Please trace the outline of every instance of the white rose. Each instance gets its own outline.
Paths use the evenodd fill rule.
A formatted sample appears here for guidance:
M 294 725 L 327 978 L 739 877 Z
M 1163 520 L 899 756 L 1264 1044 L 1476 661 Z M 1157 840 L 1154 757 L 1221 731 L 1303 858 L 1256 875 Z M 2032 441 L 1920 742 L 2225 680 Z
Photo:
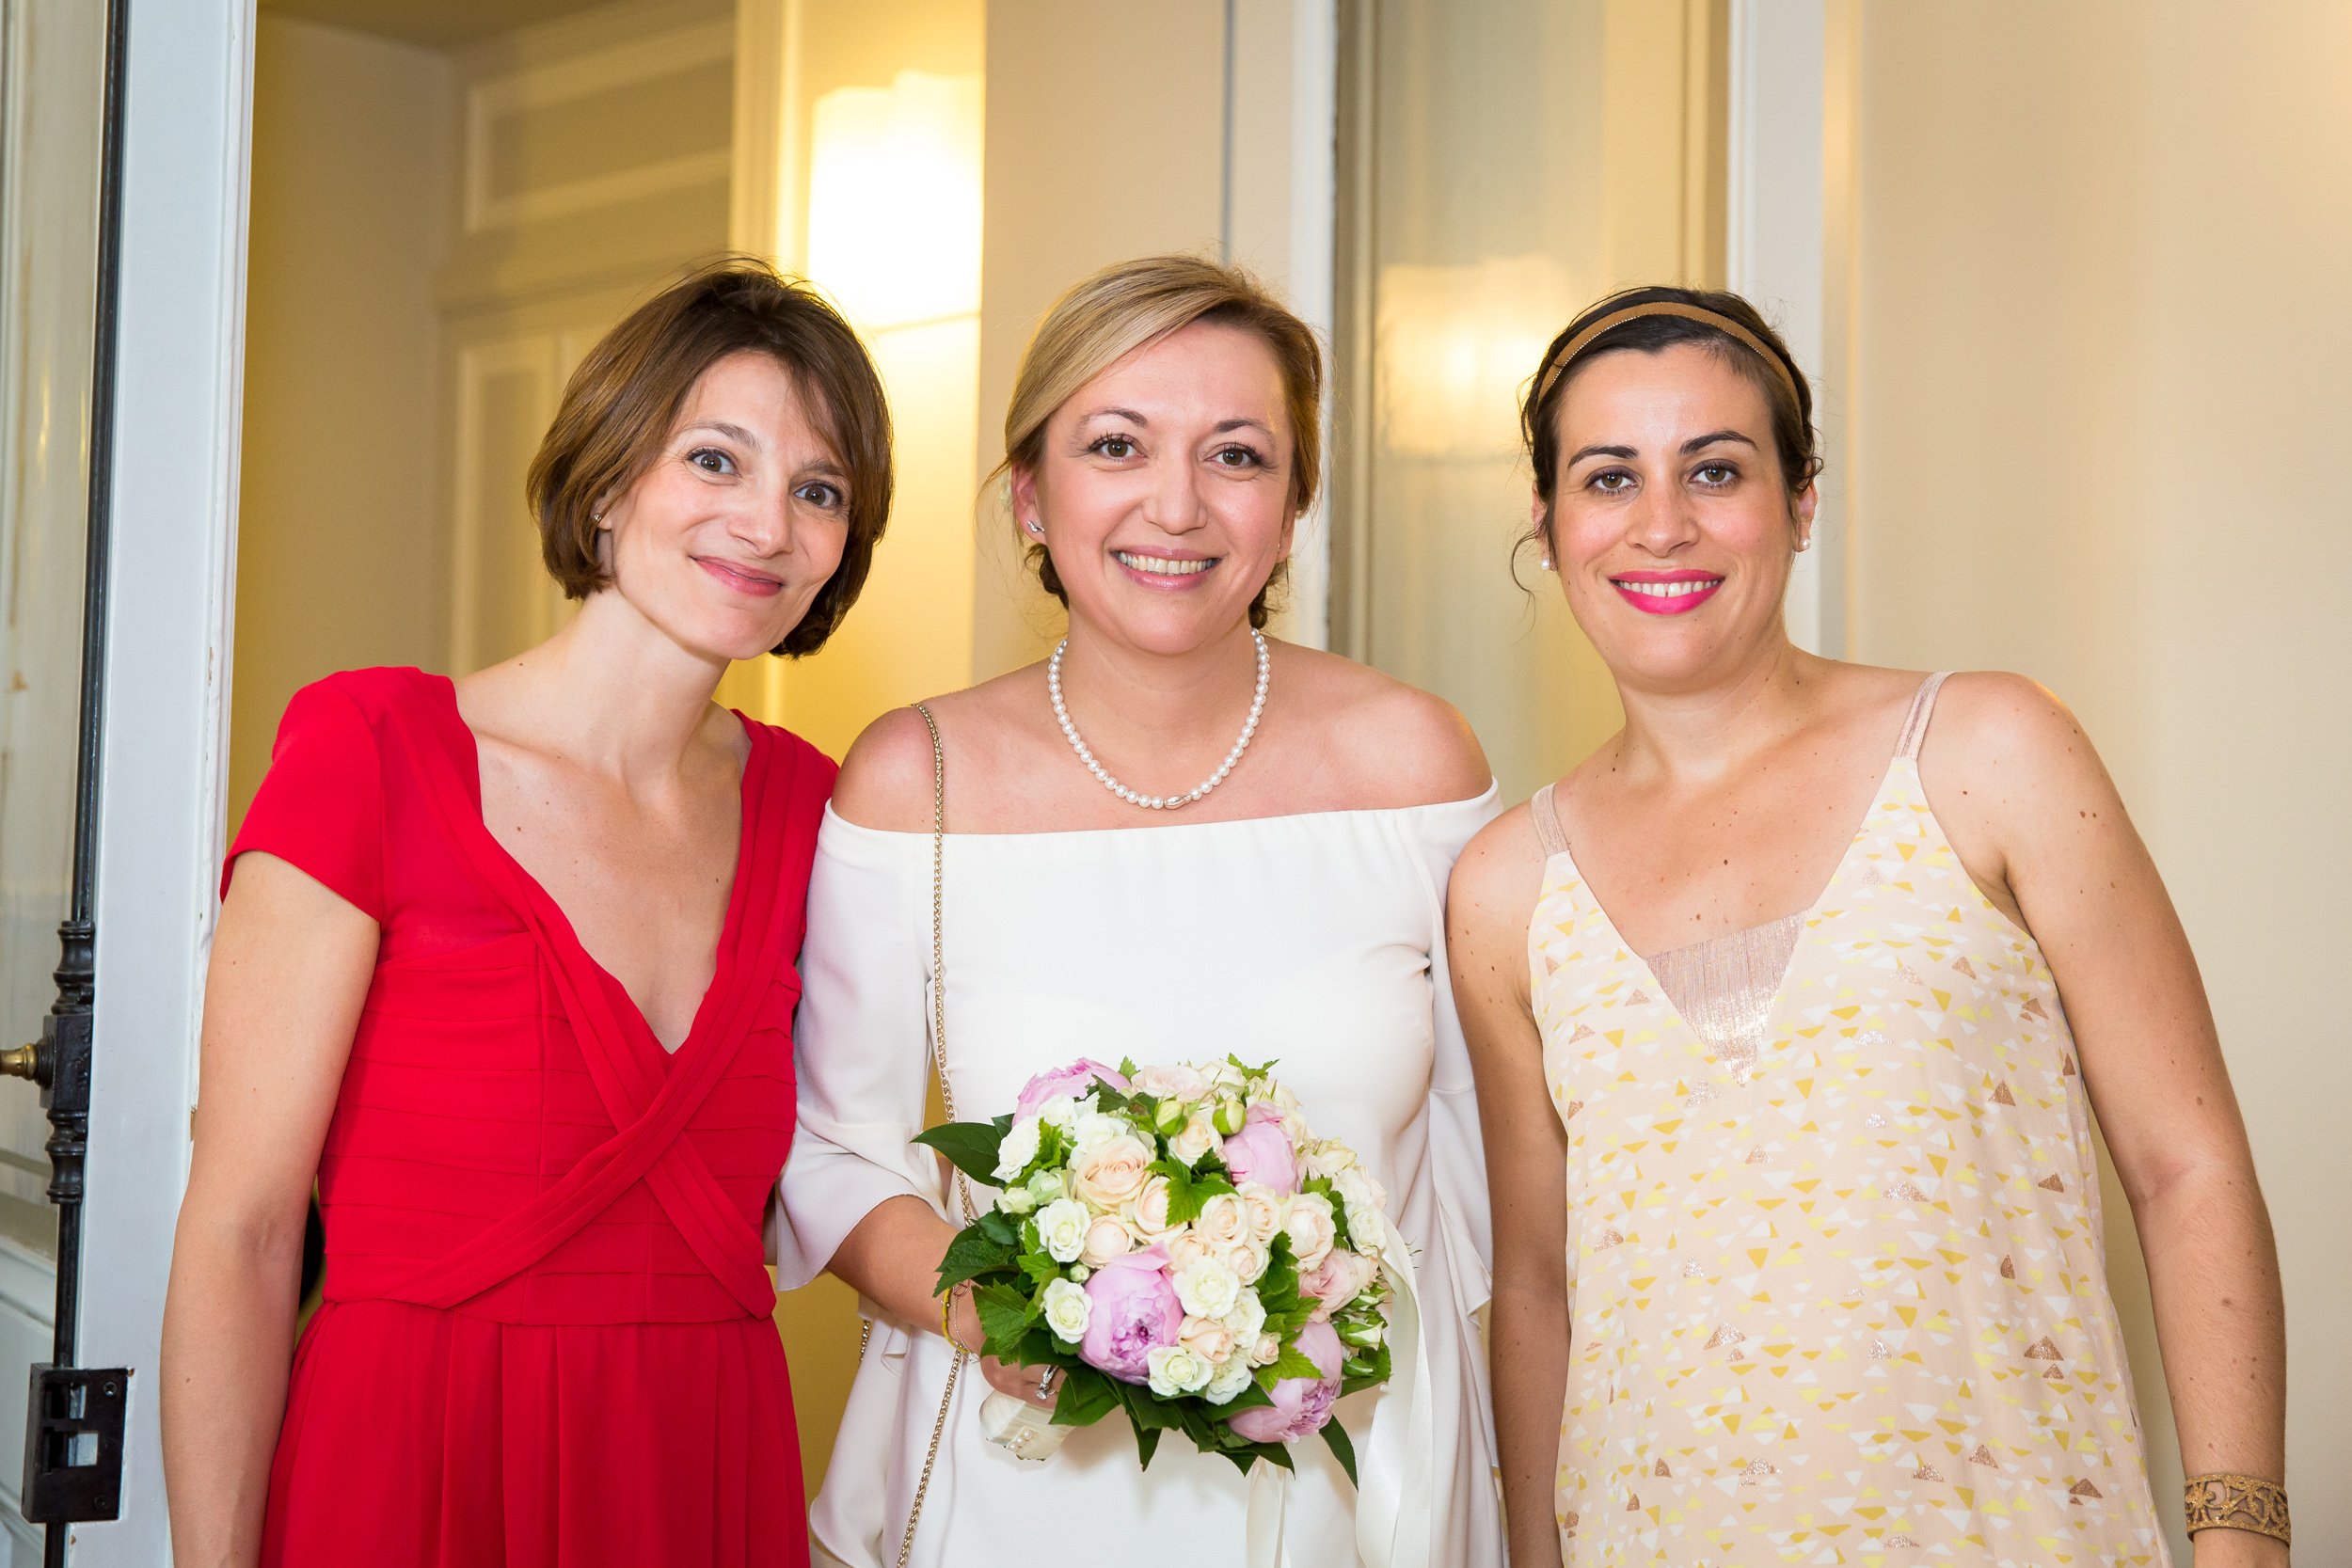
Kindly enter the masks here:
M 1136 1091 L 1155 1099 L 1186 1101 L 1197 1100 L 1208 1091 L 1207 1080 L 1196 1069 L 1184 1064 L 1170 1066 L 1148 1066 L 1138 1070 L 1130 1081 Z
M 1194 1232 L 1207 1242 L 1212 1248 L 1222 1252 L 1249 1240 L 1250 1229 L 1245 1207 L 1236 1194 L 1220 1193 L 1207 1198 L 1193 1224 Z
M 1036 1113 L 1037 1119 L 1043 1124 L 1067 1131 L 1078 1113 L 1078 1102 L 1074 1097 L 1068 1095 L 1057 1095 L 1046 1101 Z
M 1210 1064 L 1205 1074 L 1210 1087 L 1237 1093 L 1245 1089 L 1248 1082 L 1247 1074 L 1229 1060 Z
M 1155 1175 L 1149 1178 L 1134 1201 L 1122 1212 L 1139 1244 L 1155 1244 L 1168 1240 L 1182 1228 L 1168 1222 L 1169 1184 L 1166 1177 Z
M 1000 1142 L 998 1160 L 993 1171 L 994 1180 L 1001 1184 L 1016 1179 L 1038 1155 L 1041 1140 L 1041 1130 L 1036 1117 L 1016 1120 Z
M 1263 1333 L 1258 1339 L 1248 1359 L 1252 1367 L 1271 1366 L 1280 1358 L 1281 1346 L 1279 1337 L 1270 1333 Z
M 1300 1194 L 1292 1198 L 1285 1211 L 1284 1228 L 1300 1270 L 1311 1270 L 1327 1255 L 1336 1241 L 1336 1225 L 1329 1197 L 1321 1194 Z
M 1357 1162 L 1354 1151 L 1345 1145 L 1335 1140 L 1326 1140 L 1306 1146 L 1303 1151 L 1304 1163 L 1308 1176 L 1327 1180 L 1334 1180 L 1340 1172 L 1355 1165 Z
M 1245 1285 L 1254 1285 L 1263 1277 L 1271 1260 L 1270 1247 L 1264 1243 L 1252 1241 L 1244 1241 L 1226 1250 L 1221 1256 Z
M 1245 1289 L 1232 1310 L 1225 1317 L 1223 1322 L 1233 1334 L 1237 1342 L 1244 1345 L 1254 1346 L 1263 1328 L 1266 1314 L 1261 1299 L 1254 1290 Z
M 1134 1135 L 1134 1125 L 1122 1117 L 1089 1109 L 1077 1113 L 1068 1132 L 1074 1151 L 1084 1151 L 1118 1137 Z
M 1182 1129 L 1169 1138 L 1168 1148 L 1170 1156 L 1189 1167 L 1195 1165 L 1206 1155 L 1221 1149 L 1222 1140 L 1215 1129 L 1209 1111 L 1197 1109 L 1190 1116 Z
M 1300 1103 L 1288 1086 L 1278 1080 L 1266 1080 L 1262 1090 L 1262 1096 L 1279 1110 L 1285 1112 L 1296 1112 L 1300 1107 Z
M 1098 1268 L 1111 1259 L 1122 1256 L 1134 1248 L 1134 1241 L 1125 1223 L 1116 1216 L 1103 1215 L 1094 1218 L 1085 1234 L 1080 1260 L 1090 1268 Z
M 1056 1261 L 1066 1264 L 1079 1260 L 1093 1217 L 1084 1203 L 1073 1198 L 1062 1198 L 1049 1204 L 1038 1212 L 1035 1219 L 1041 1245 Z
M 1253 1381 L 1254 1370 L 1249 1358 L 1235 1354 L 1217 1368 L 1203 1389 L 1203 1396 L 1211 1404 L 1221 1405 L 1231 1402 Z
M 1385 1192 L 1376 1180 L 1359 1165 L 1351 1165 L 1341 1170 L 1330 1178 L 1334 1191 L 1349 1210 L 1361 1208 L 1377 1210 L 1385 1201 Z
M 1067 1188 L 1062 1175 L 1057 1170 L 1042 1170 L 1033 1174 L 1025 1184 L 1033 1207 L 1042 1206 L 1067 1196 Z
M 1080 1150 L 1071 1163 L 1071 1184 L 1073 1194 L 1100 1212 L 1116 1212 L 1137 1197 L 1146 1182 L 1154 1151 L 1129 1131 Z
M 1065 1342 L 1074 1344 L 1082 1340 L 1089 1325 L 1091 1313 L 1091 1299 L 1080 1285 L 1065 1279 L 1048 1282 L 1042 1294 L 1043 1319 L 1054 1335 Z
M 1035 1201 L 1025 1185 L 1007 1189 L 999 1194 L 996 1199 L 996 1207 L 1003 1212 L 1016 1216 L 1025 1214 L 1035 1207 Z
M 1243 1286 L 1233 1270 L 1221 1260 L 1210 1256 L 1191 1262 L 1174 1276 L 1173 1283 L 1177 1297 L 1186 1312 L 1202 1318 L 1220 1318 L 1235 1307 Z
M 1232 1357 L 1240 1340 L 1230 1326 L 1220 1320 L 1186 1316 L 1182 1322 L 1177 1341 L 1214 1365 L 1221 1366 Z
M 1152 1346 L 1147 1353 L 1148 1384 L 1152 1392 L 1164 1399 L 1200 1392 L 1207 1386 L 1216 1370 L 1210 1364 L 1184 1345 Z
M 1249 1239 L 1261 1243 L 1268 1242 L 1281 1227 L 1285 1196 L 1263 1183 L 1245 1182 L 1239 1187 L 1238 1194 L 1248 1220 Z
M 1301 1147 L 1312 1141 L 1311 1130 L 1302 1112 L 1295 1109 L 1281 1111 L 1279 1118 L 1280 1127 L 1295 1148 Z

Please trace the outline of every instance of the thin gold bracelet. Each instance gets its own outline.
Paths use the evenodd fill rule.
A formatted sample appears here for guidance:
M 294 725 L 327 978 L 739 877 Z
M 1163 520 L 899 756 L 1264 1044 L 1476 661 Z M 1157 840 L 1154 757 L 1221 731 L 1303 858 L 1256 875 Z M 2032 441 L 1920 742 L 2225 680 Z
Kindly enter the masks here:
M 2189 1477 L 2184 1488 L 2187 1532 L 2192 1535 L 2208 1528 L 2228 1528 L 2261 1534 L 2291 1545 L 2291 1530 L 2287 1493 L 2281 1484 L 2264 1478 L 2235 1473 L 2217 1472 Z
M 942 1334 L 953 1349 L 961 1354 L 969 1354 L 955 1337 L 952 1326 L 952 1310 L 960 1285 L 950 1287 L 942 1296 Z

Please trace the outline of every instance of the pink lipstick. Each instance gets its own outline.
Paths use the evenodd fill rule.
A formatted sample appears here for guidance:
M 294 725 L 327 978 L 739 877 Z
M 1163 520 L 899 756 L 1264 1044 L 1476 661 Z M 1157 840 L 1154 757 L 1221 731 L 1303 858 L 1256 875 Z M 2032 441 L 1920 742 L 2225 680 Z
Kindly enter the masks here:
M 1677 615 L 1692 612 L 1720 590 L 1724 579 L 1717 574 L 1692 570 L 1638 571 L 1610 575 L 1610 581 L 1626 602 L 1643 612 L 1659 615 Z

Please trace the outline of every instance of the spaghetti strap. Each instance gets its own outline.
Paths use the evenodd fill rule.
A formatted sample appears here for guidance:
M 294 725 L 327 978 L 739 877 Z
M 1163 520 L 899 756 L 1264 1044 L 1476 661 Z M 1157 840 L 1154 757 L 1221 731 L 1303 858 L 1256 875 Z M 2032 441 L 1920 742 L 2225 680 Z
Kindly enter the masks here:
M 1921 684 L 1912 705 L 1895 753 L 1899 758 L 1915 760 L 1931 721 L 1938 690 L 1950 673 L 1939 672 L 1930 675 Z
M 1529 807 L 1534 830 L 1547 859 L 1555 857 L 1566 851 L 1568 847 L 1565 832 L 1560 823 L 1553 801 L 1554 785 L 1547 784 L 1532 797 Z

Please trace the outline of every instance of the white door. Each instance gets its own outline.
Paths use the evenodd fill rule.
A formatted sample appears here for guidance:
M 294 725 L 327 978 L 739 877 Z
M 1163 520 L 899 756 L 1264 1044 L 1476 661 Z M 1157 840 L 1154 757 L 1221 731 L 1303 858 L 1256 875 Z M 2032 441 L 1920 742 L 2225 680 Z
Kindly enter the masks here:
M 0 1543 L 11 1562 L 167 1563 L 168 1551 L 155 1411 L 156 1353 L 172 1223 L 186 1167 L 199 1002 L 221 829 L 252 0 L 0 0 L 0 1047 L 42 1040 L 8 1062 L 44 1084 L 0 1088 Z M 40 1402 L 48 1430 L 21 1466 L 30 1365 L 54 1361 L 89 1375 L 55 1381 Z M 119 1452 L 119 1497 L 98 1478 Z M 25 1508 L 61 1521 L 43 1531 L 24 1521 Z

